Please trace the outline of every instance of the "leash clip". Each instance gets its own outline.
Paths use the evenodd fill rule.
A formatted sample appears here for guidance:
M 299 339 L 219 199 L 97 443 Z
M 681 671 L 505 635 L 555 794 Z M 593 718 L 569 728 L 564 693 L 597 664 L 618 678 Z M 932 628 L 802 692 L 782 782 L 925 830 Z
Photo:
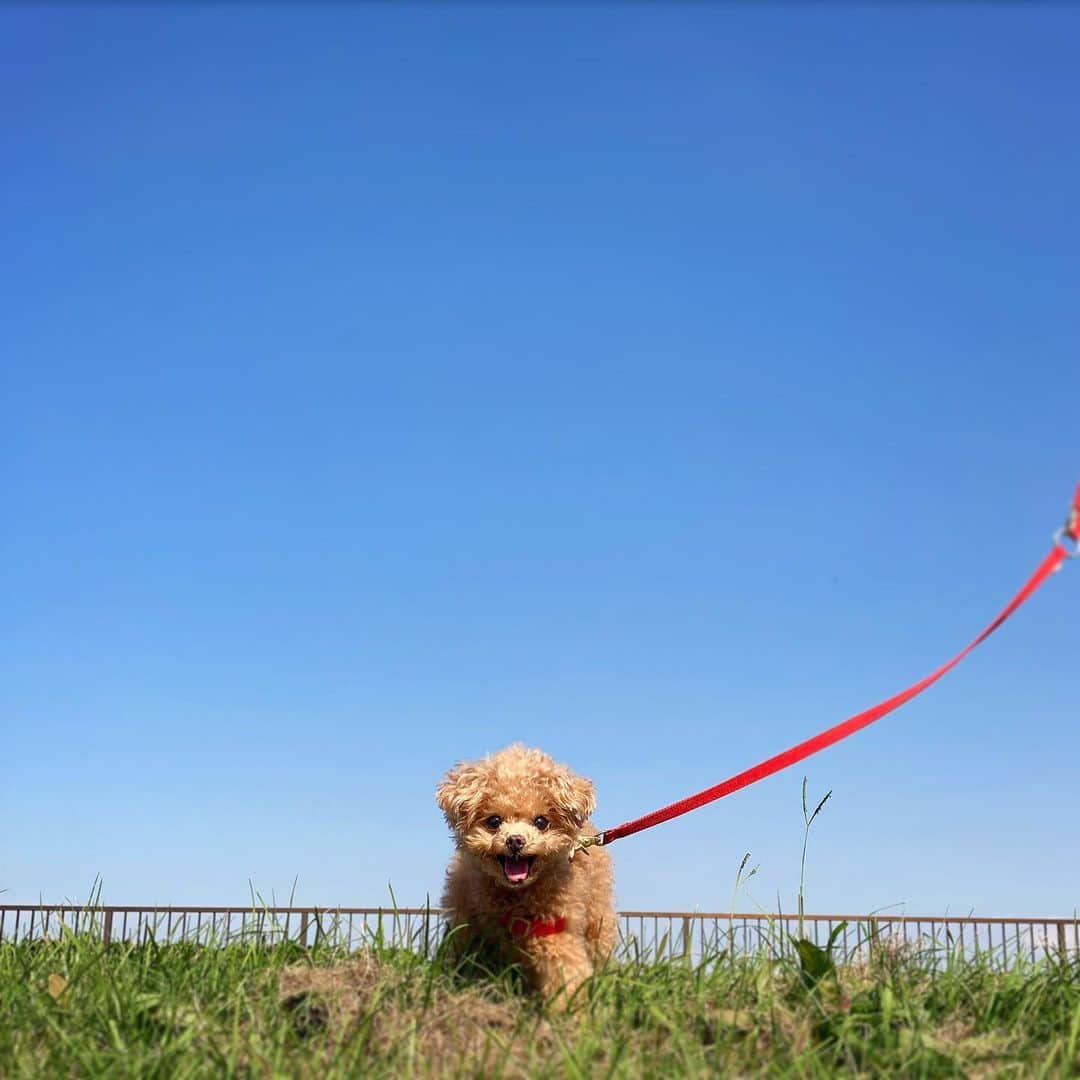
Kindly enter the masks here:
M 1053 538 L 1055 543 L 1063 549 L 1067 558 L 1077 558 L 1080 554 L 1080 485 L 1078 485 L 1072 506 L 1069 511 L 1064 524 L 1056 531 Z M 1071 541 L 1072 547 L 1071 552 L 1065 540 Z
M 588 849 L 593 846 L 599 846 L 603 844 L 603 834 L 581 836 L 578 837 L 568 856 L 568 861 L 573 861 L 576 854 L 580 851 L 588 855 Z
M 1054 534 L 1054 542 L 1064 550 L 1066 557 L 1072 559 L 1080 556 L 1080 490 L 1078 490 L 1077 498 L 1079 504 L 1072 506 L 1065 522 Z M 1071 551 L 1068 545 L 1071 541 Z
M 1080 539 L 1074 534 L 1070 528 L 1066 526 L 1062 526 L 1054 533 L 1053 540 L 1064 552 L 1066 558 L 1073 559 L 1080 557 Z

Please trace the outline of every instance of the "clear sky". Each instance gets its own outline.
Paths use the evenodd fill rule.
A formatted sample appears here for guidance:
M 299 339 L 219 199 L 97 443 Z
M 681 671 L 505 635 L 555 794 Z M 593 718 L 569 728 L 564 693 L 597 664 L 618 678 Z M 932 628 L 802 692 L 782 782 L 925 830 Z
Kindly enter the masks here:
M 0 12 L 0 352 L 3 356 L 0 713 L 0 885 L 9 901 L 84 899 L 97 874 L 111 903 L 244 903 L 249 887 L 304 903 L 363 905 L 437 897 L 449 844 L 432 792 L 448 765 L 517 740 L 542 746 L 597 781 L 600 825 L 610 826 L 708 785 L 902 688 L 954 653 L 988 621 L 1046 552 L 1079 476 L 1080 10 L 1062 5 L 487 5 L 9 7 Z M 621 906 L 727 910 L 743 852 L 762 866 L 751 891 L 765 908 L 794 907 L 802 832 L 800 784 L 836 793 L 810 835 L 807 908 L 1063 916 L 1080 906 L 1079 564 L 1070 566 L 943 684 L 847 743 L 713 807 L 613 846 Z

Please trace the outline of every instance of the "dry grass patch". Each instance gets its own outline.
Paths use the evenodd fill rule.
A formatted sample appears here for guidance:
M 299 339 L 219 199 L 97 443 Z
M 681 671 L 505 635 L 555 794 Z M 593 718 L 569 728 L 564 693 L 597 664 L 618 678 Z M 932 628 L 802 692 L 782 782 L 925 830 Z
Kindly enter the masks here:
M 374 1059 L 391 1060 L 412 1042 L 430 1063 L 456 1063 L 465 1069 L 498 1064 L 501 1076 L 526 1076 L 537 1058 L 546 1059 L 557 1043 L 549 1021 L 539 1014 L 531 998 L 501 996 L 495 988 L 476 986 L 457 987 L 440 979 L 417 985 L 402 968 L 382 964 L 374 953 L 363 953 L 344 961 L 320 965 L 303 962 L 284 967 L 278 978 L 278 1001 L 294 1030 L 302 1038 L 319 1035 L 328 1051 L 362 1037 Z M 528 1054 L 514 1055 L 514 1045 L 527 1047 Z

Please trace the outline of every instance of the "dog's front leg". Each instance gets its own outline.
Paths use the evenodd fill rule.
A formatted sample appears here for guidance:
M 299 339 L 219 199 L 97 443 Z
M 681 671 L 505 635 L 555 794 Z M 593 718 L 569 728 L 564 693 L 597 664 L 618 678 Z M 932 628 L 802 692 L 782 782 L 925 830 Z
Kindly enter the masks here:
M 562 1010 L 568 1007 L 581 986 L 594 972 L 584 940 L 578 938 L 559 934 L 558 939 L 548 938 L 530 941 L 528 951 L 530 976 L 536 990 L 552 1008 Z

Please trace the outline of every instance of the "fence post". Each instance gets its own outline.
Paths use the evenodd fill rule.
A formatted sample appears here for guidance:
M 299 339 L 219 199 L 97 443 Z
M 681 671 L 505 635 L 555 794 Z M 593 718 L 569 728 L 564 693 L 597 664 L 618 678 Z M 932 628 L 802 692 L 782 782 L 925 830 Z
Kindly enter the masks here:
M 684 959 L 689 960 L 691 955 L 691 945 L 692 941 L 691 918 L 684 916 L 682 920 L 682 950 Z
M 299 941 L 302 947 L 307 948 L 308 924 L 309 915 L 307 910 L 301 911 L 299 935 Z
M 1058 948 L 1061 960 L 1065 961 L 1067 957 L 1066 935 L 1064 922 L 1058 922 L 1057 929 Z
M 112 938 L 113 918 L 113 910 L 107 909 L 104 916 L 102 939 L 105 945 L 110 944 Z

